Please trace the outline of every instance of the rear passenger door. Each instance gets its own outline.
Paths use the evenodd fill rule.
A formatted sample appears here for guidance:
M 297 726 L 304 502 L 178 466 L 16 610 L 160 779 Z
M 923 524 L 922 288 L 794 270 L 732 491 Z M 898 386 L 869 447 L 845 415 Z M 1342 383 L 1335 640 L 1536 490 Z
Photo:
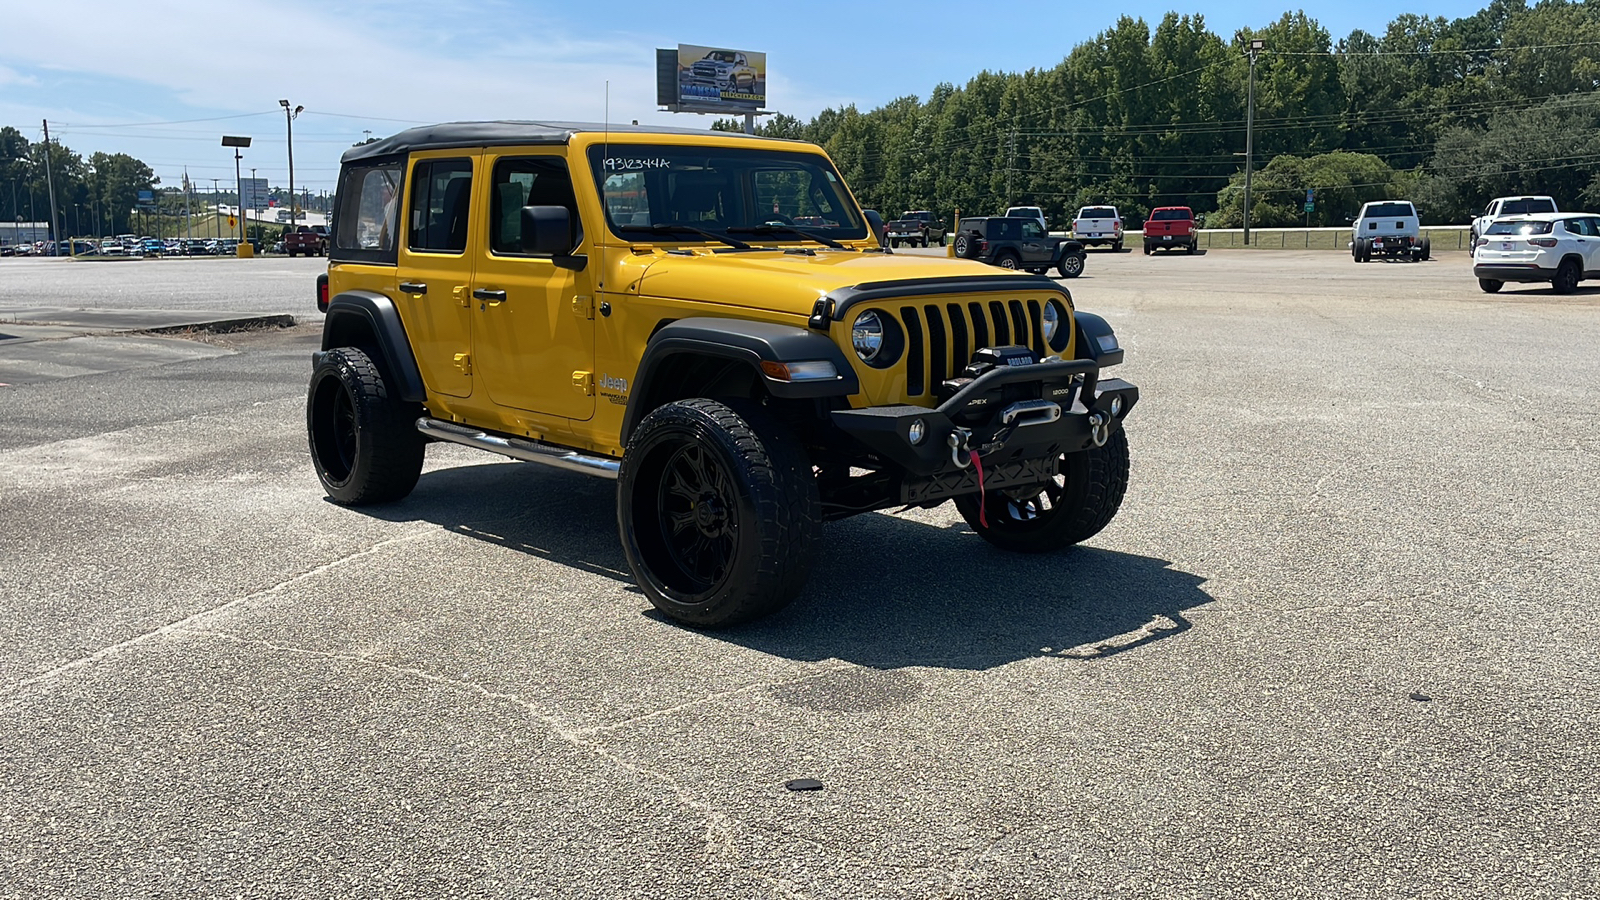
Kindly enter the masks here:
M 1595 228 L 1600 222 L 1595 217 L 1582 216 L 1565 219 L 1562 224 L 1584 257 L 1584 273 L 1593 273 L 1600 269 L 1600 232 Z
M 472 151 L 451 150 L 416 153 L 411 158 L 399 257 L 398 303 L 423 379 L 430 389 L 450 396 L 469 397 L 473 391 L 471 352 L 472 315 L 470 289 L 473 261 L 470 249 L 481 242 L 487 217 L 473 214 L 475 188 L 483 179 L 476 174 L 482 156 Z

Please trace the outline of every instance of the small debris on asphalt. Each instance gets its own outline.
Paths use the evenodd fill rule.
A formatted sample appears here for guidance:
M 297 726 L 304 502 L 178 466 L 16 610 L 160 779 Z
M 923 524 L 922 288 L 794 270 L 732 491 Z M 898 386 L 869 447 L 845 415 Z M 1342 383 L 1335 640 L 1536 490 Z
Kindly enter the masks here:
M 1432 700 L 1432 697 L 1426 694 L 1419 692 L 1413 692 L 1409 695 L 1411 700 L 1422 702 L 1427 702 Z
M 801 778 L 788 781 L 784 784 L 789 791 L 814 791 L 823 789 L 824 785 L 821 781 L 810 778 Z

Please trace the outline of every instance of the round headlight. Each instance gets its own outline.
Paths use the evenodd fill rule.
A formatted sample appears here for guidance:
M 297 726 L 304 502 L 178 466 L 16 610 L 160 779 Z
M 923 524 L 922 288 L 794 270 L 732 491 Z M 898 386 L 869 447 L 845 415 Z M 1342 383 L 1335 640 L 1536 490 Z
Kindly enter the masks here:
M 867 311 L 858 316 L 852 325 L 852 341 L 854 349 L 862 360 L 869 362 L 876 358 L 884 344 L 884 330 L 883 323 L 878 313 L 874 311 Z
M 1042 328 L 1044 341 L 1048 344 L 1053 342 L 1060 324 L 1060 314 L 1055 304 L 1048 302 L 1044 306 L 1042 312 Z
M 910 425 L 908 429 L 908 437 L 909 441 L 912 445 L 916 445 L 920 444 L 926 434 L 926 422 L 921 418 L 916 418 Z

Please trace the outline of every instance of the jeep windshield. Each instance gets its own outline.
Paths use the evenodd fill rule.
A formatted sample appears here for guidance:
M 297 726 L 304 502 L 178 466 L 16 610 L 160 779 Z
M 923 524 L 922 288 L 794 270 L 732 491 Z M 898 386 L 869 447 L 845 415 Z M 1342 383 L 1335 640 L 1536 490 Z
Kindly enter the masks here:
M 868 233 L 860 213 L 831 164 L 819 154 L 742 148 L 716 148 L 663 145 L 617 144 L 591 146 L 589 157 L 611 231 L 623 240 L 638 242 L 667 239 L 674 241 L 718 240 L 730 232 L 791 241 L 813 237 L 830 241 L 866 239 Z

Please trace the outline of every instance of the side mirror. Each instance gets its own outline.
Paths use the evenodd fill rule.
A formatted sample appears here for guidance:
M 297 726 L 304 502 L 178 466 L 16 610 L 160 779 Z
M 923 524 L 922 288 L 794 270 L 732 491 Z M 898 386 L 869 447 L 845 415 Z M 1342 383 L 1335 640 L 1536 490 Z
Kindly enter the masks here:
M 876 210 L 867 209 L 862 212 L 871 231 L 882 247 L 887 251 L 889 250 L 886 225 L 880 214 Z
M 521 209 L 521 249 L 524 253 L 549 256 L 561 268 L 582 269 L 586 263 L 586 257 L 572 255 L 572 250 L 576 242 L 570 210 L 562 206 L 526 206 Z

